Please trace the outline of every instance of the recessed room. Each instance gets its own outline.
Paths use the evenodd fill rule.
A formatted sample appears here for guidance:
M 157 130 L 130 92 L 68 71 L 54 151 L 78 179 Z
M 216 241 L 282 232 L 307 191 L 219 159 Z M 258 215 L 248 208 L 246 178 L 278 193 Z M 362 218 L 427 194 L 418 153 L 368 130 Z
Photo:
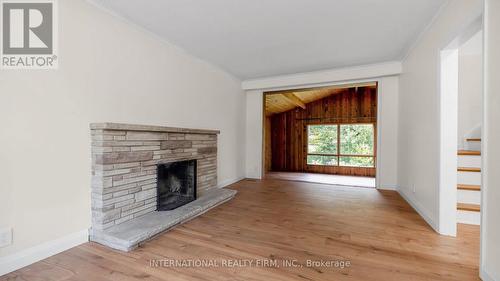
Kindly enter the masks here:
M 304 89 L 296 89 L 264 93 L 264 169 L 266 178 L 284 179 L 331 184 L 367 187 L 375 188 L 377 153 L 377 82 Z

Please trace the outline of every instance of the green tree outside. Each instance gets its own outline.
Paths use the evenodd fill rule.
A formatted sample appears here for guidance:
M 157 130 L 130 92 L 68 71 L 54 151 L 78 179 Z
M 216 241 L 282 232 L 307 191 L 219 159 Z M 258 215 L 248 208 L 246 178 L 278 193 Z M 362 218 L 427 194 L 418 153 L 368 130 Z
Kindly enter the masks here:
M 370 124 L 342 124 L 340 127 L 340 136 L 338 135 L 338 125 L 308 125 L 308 154 L 338 154 L 337 139 L 339 136 L 340 138 L 340 154 L 347 155 L 374 155 L 374 126 Z M 317 155 L 308 155 L 307 159 L 307 163 L 313 165 L 334 165 L 364 167 L 374 167 L 374 157 L 350 157 L 344 156 L 337 158 L 337 156 Z

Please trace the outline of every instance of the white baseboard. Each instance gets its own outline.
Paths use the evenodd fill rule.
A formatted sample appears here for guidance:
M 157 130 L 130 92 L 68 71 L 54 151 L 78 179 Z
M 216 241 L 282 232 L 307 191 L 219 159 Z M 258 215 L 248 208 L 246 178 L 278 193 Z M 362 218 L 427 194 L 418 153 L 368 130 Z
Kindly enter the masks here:
M 87 229 L 68 235 L 58 239 L 54 240 L 26 249 L 14 254 L 0 258 L 0 276 L 1 276 L 24 267 L 74 247 L 89 241 Z
M 398 189 L 397 191 L 416 211 L 438 234 L 439 232 L 438 224 L 433 220 L 429 214 L 418 202 L 414 201 L 408 196 L 405 193 L 402 189 Z
M 223 181 L 218 183 L 217 187 L 220 188 L 222 188 L 228 186 L 244 179 L 246 177 L 242 176 L 240 177 L 239 177 Z
M 376 188 L 379 190 L 389 190 L 396 191 L 398 190 L 398 186 L 396 185 L 382 185 Z
M 479 277 L 484 281 L 499 281 L 497 280 L 496 280 L 490 275 L 481 267 L 480 268 Z

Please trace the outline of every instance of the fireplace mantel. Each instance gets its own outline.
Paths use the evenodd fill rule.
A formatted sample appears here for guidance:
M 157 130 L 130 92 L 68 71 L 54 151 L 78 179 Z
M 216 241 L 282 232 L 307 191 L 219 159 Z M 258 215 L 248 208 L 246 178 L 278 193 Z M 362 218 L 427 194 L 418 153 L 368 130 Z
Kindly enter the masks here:
M 133 131 L 165 132 L 176 133 L 201 134 L 220 134 L 220 130 L 198 129 L 185 128 L 167 127 L 163 126 L 143 125 L 134 124 L 114 123 L 104 122 L 106 123 L 91 123 L 90 126 L 91 130 L 110 130 Z

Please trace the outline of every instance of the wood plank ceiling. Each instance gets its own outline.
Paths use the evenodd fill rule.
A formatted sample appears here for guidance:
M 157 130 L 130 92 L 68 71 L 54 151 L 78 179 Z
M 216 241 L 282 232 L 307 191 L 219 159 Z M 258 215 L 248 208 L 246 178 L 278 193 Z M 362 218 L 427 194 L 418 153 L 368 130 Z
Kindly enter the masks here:
M 328 96 L 342 92 L 344 88 L 376 86 L 376 82 L 368 82 L 366 83 L 362 83 L 343 85 L 324 87 L 319 88 L 297 89 L 280 91 L 266 92 L 265 95 L 265 112 L 266 116 L 270 116 L 274 114 L 281 113 L 299 107 L 305 109 L 305 104 L 321 99 Z

